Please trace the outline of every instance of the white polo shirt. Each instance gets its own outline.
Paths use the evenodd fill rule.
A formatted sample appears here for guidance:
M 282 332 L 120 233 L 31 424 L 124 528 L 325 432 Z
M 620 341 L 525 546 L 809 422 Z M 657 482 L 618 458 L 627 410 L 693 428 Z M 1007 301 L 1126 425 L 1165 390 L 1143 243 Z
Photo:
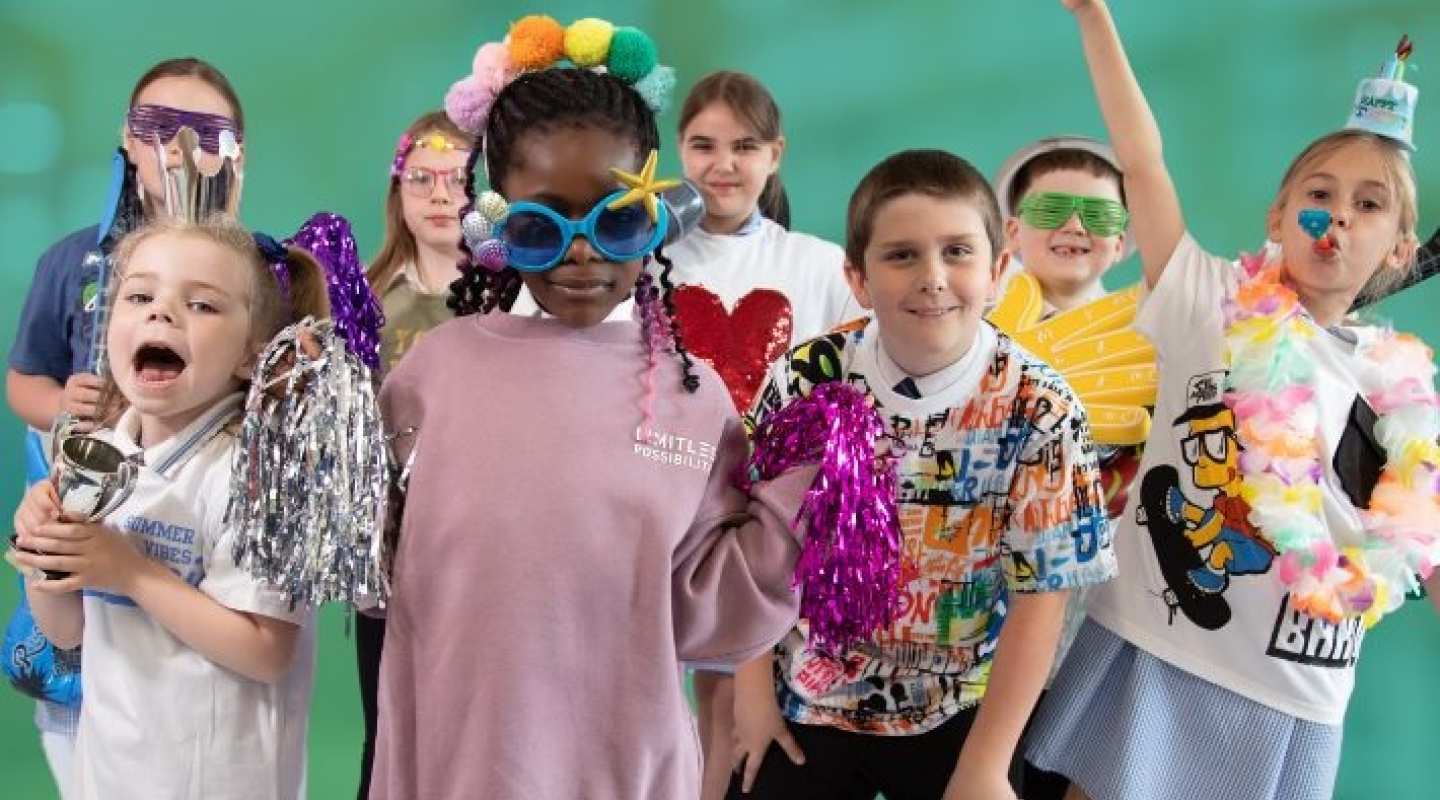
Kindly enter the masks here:
M 79 797 L 112 800 L 127 798 L 288 799 L 303 796 L 306 734 L 314 657 L 313 613 L 302 607 L 292 612 L 284 594 L 251 578 L 232 558 L 233 536 L 223 525 L 236 440 L 234 429 L 244 395 L 228 396 L 177 435 L 147 450 L 137 445 L 139 416 L 129 409 L 112 430 L 98 434 L 141 463 L 134 492 L 104 523 L 129 534 L 136 547 L 224 606 L 303 625 L 290 673 L 274 685 L 257 682 L 217 665 L 179 640 L 127 597 L 89 590 L 84 591 L 83 704 L 76 754 L 76 785 Z

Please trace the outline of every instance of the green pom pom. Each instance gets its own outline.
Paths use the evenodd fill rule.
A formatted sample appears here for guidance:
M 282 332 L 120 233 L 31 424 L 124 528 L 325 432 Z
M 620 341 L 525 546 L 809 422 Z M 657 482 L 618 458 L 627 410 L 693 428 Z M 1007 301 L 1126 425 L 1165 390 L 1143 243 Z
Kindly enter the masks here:
M 642 31 L 632 27 L 620 27 L 615 30 L 611 40 L 607 64 L 609 73 L 629 83 L 634 83 L 649 74 L 658 65 L 658 54 L 656 46 L 652 39 Z

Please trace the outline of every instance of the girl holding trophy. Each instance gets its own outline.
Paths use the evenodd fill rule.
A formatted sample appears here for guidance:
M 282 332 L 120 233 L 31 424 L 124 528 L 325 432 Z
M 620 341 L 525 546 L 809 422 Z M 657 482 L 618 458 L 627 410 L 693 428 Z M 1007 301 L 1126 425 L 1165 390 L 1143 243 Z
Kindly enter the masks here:
M 106 345 L 110 368 L 109 409 L 125 408 L 113 427 L 57 444 L 57 478 L 34 485 L 16 513 L 17 543 L 10 556 L 27 574 L 26 592 L 43 633 L 60 648 L 82 645 L 84 703 L 75 760 L 74 787 L 78 797 L 296 798 L 303 792 L 306 724 L 313 669 L 313 613 L 275 585 L 252 576 L 240 556 L 238 527 L 226 520 L 232 494 L 232 471 L 248 425 L 244 390 L 267 341 L 300 318 L 328 316 L 327 275 L 311 253 L 245 230 L 231 216 L 239 191 L 232 161 L 211 177 L 183 165 L 169 204 L 174 217 L 151 221 L 125 238 L 115 250 L 115 279 Z

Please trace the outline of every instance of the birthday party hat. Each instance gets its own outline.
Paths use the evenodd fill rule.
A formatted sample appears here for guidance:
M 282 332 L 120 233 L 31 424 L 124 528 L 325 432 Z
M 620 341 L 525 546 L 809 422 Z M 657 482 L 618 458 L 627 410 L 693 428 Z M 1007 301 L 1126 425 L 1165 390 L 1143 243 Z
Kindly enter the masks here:
M 1362 130 L 1399 141 L 1409 152 L 1416 150 L 1412 141 L 1414 116 L 1419 89 L 1403 80 L 1408 60 L 1414 46 L 1407 36 L 1403 36 L 1394 54 L 1387 59 L 1379 76 L 1362 80 L 1358 88 L 1352 112 L 1346 125 L 1347 129 Z

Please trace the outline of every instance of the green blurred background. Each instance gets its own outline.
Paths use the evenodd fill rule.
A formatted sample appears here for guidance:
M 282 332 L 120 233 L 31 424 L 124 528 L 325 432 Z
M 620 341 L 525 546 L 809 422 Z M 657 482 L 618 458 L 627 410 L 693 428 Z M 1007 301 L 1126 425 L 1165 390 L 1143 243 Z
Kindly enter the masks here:
M 134 80 L 156 60 L 193 53 L 228 73 L 247 113 L 246 223 L 285 236 L 316 209 L 336 210 L 353 220 L 363 255 L 378 249 L 390 151 L 399 131 L 417 114 L 439 104 L 448 85 L 467 72 L 476 46 L 501 36 L 509 20 L 537 10 L 566 22 L 587 15 L 647 29 L 680 75 L 682 91 L 710 69 L 735 68 L 753 72 L 773 90 L 783 108 L 790 148 L 784 170 L 797 228 L 839 241 L 847 196 L 860 176 L 884 155 L 909 146 L 955 150 L 991 174 L 1011 151 L 1034 138 L 1065 132 L 1103 135 L 1071 20 L 1055 0 L 862 2 L 785 2 L 758 0 L 679 2 L 390 2 L 83 3 L 0 0 L 0 338 L 7 351 L 36 258 L 54 239 L 98 220 L 122 114 Z M 1419 42 L 1414 61 L 1428 69 L 1410 74 L 1422 89 L 1417 135 L 1422 239 L 1437 227 L 1440 180 L 1440 56 L 1440 15 L 1435 0 L 1218 0 L 1200 3 L 1114 0 L 1114 12 L 1164 132 L 1168 159 L 1197 238 L 1217 252 L 1257 246 L 1266 205 L 1287 162 L 1308 140 L 1342 123 L 1359 78 L 1375 71 L 1403 31 Z M 1426 604 L 1414 602 L 1368 635 L 1349 718 L 1337 798 L 1434 798 L 1440 732 L 1433 719 L 1440 652 L 1440 622 Z M 320 798 L 353 796 L 361 733 L 352 651 L 341 612 L 325 609 L 310 738 L 310 794 Z M 0 796 L 38 799 L 52 794 L 31 721 L 32 702 L 0 686 Z M 1436 284 L 1413 290 L 1381 307 L 1396 324 L 1440 343 Z M 5 409 L 0 421 L 0 511 L 7 522 L 21 491 L 20 423 Z M 0 581 L 0 611 L 7 616 L 16 598 L 9 570 Z M 1136 280 L 1139 268 L 1130 262 L 1108 282 L 1112 287 Z M 665 172 L 679 171 L 673 147 L 664 157 Z M 670 147 L 674 111 L 661 119 Z

